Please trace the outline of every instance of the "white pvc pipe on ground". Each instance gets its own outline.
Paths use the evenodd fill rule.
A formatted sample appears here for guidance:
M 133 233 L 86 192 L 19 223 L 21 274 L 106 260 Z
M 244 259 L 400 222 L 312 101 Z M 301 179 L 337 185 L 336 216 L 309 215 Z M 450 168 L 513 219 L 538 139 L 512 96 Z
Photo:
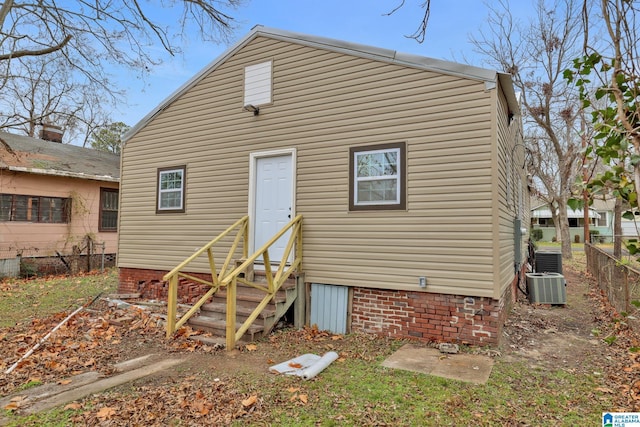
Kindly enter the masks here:
M 329 352 L 324 355 L 316 362 L 303 371 L 302 375 L 301 375 L 304 380 L 308 380 L 314 377 L 325 369 L 334 361 L 338 359 L 338 354 L 335 352 Z

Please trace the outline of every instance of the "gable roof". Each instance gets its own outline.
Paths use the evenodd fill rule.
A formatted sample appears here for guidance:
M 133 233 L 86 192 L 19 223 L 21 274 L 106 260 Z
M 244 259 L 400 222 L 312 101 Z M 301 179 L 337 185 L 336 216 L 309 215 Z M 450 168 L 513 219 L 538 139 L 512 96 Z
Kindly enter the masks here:
M 103 151 L 65 144 L 4 132 L 0 132 L 0 169 L 6 169 L 12 171 L 38 174 L 43 175 L 50 175 L 112 182 L 119 182 L 120 156 Z
M 206 66 L 157 106 L 126 133 L 123 139 L 125 143 L 139 131 L 147 125 L 153 118 L 201 80 L 238 51 L 257 37 L 263 37 L 346 54 L 419 69 L 476 80 L 484 82 L 487 90 L 494 89 L 499 81 L 505 94 L 510 111 L 516 115 L 520 114 L 519 103 L 514 90 L 510 74 L 463 64 L 416 55 L 398 52 L 393 50 L 322 37 L 292 32 L 256 25 L 248 34 L 228 49 L 211 63 Z

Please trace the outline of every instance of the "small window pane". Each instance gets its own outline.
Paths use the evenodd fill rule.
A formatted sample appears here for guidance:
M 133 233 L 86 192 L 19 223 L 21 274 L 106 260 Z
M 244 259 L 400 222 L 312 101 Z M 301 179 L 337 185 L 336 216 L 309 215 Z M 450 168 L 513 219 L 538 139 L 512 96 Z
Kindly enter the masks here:
M 2 194 L 0 197 L 0 221 L 10 221 L 11 217 L 11 208 L 12 204 L 13 196 L 8 194 Z
M 64 215 L 63 214 L 64 204 L 62 199 L 58 198 L 51 198 L 51 222 L 56 223 L 62 223 Z
M 181 204 L 181 193 L 175 191 L 173 192 L 165 192 L 161 193 L 161 197 L 160 208 L 179 208 Z
M 161 173 L 161 190 L 176 189 L 180 189 L 182 186 L 182 172 L 176 171 L 174 172 Z
M 25 221 L 32 220 L 28 214 L 29 201 L 30 197 L 26 196 L 15 196 L 14 207 L 14 212 L 12 220 L 15 221 Z M 37 221 L 37 214 L 34 220 Z
M 52 207 L 51 198 L 43 197 L 41 198 L 40 199 L 40 222 L 48 223 L 51 222 L 52 212 Z
M 398 200 L 397 195 L 397 179 L 391 179 L 387 180 L 380 180 L 364 181 L 358 182 L 358 203 L 365 202 L 384 202 L 388 201 L 395 202 Z
M 37 222 L 39 221 L 39 214 L 40 198 L 36 197 L 34 197 L 30 199 L 30 209 L 28 213 L 28 221 Z
M 362 154 L 357 154 L 357 163 L 358 177 L 374 177 L 396 175 L 397 173 L 397 166 L 398 154 L 396 150 L 391 152 L 385 152 Z

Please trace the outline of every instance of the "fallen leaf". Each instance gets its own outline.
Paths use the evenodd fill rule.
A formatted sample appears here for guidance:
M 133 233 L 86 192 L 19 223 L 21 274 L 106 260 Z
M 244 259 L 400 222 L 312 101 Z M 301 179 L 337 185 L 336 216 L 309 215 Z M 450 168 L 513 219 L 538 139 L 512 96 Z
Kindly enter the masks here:
M 244 407 L 249 407 L 255 404 L 257 400 L 257 395 L 253 395 L 248 398 L 244 400 L 241 402 Z
M 300 389 L 301 388 L 291 387 L 286 390 L 290 393 L 294 393 L 300 390 Z
M 300 394 L 299 397 L 300 401 L 301 401 L 305 404 L 307 404 L 308 400 L 308 396 L 305 394 Z
M 302 368 L 303 365 L 299 364 L 300 363 L 291 362 L 287 365 L 290 367 L 295 368 L 297 369 Z
M 74 403 L 67 404 L 64 408 L 64 410 L 78 410 L 82 408 L 82 405 L 74 402 Z
M 101 419 L 103 421 L 110 419 L 116 412 L 113 408 L 109 407 L 104 407 L 100 409 L 96 415 L 96 417 Z
M 69 379 L 64 379 L 66 380 L 62 380 L 58 381 L 58 384 L 61 385 L 66 385 L 71 383 L 73 381 Z
M 598 387 L 594 390 L 599 391 L 605 393 L 613 394 L 614 392 L 614 391 L 608 388 L 604 387 Z
M 257 349 L 257 345 L 253 344 L 247 344 L 245 347 L 247 351 L 256 351 Z
M 11 402 L 5 406 L 4 409 L 8 411 L 12 411 L 18 409 L 19 407 L 18 403 L 14 402 Z

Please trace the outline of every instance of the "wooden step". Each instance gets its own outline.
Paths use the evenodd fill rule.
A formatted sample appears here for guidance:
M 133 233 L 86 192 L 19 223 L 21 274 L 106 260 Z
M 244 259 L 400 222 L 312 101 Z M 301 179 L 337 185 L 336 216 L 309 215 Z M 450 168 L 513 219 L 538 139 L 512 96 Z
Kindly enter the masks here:
M 216 315 L 220 315 L 223 320 L 226 315 L 226 303 L 209 303 L 200 307 L 200 316 L 216 317 Z M 257 306 L 248 307 L 246 306 L 236 305 L 236 312 L 237 320 L 242 322 L 248 318 L 252 314 L 256 307 Z M 267 306 L 258 316 L 256 320 L 260 319 L 264 319 L 275 316 L 277 310 L 272 306 Z
M 266 294 L 265 292 L 248 285 L 238 283 L 236 290 L 236 298 L 239 303 L 244 301 L 256 304 L 260 303 Z M 295 281 L 289 280 L 282 285 L 269 304 L 274 304 L 281 303 L 286 301 L 286 295 L 287 291 L 294 290 L 296 286 Z M 212 296 L 212 301 L 218 303 L 226 301 L 227 292 L 226 291 L 226 287 L 220 289 Z M 257 282 L 265 286 L 266 286 L 266 283 Z
M 222 319 L 202 315 L 190 318 L 187 323 L 195 329 L 202 330 L 206 332 L 209 332 L 215 335 L 224 337 L 226 333 L 226 323 L 224 318 Z M 264 328 L 261 324 L 254 322 L 249 328 L 245 334 L 241 339 L 241 341 L 250 342 L 260 338 Z M 242 323 L 236 322 L 236 330 L 242 326 Z

